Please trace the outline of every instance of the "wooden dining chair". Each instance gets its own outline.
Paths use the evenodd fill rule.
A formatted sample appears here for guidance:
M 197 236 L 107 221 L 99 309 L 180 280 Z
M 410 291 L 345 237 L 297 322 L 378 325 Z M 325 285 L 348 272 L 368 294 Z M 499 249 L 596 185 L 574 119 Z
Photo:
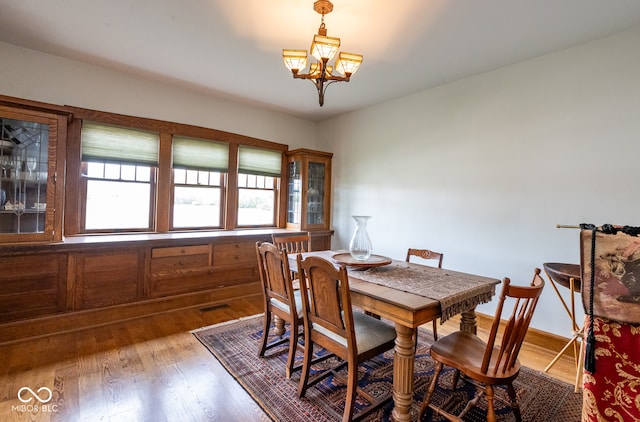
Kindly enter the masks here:
M 272 238 L 273 244 L 280 249 L 284 250 L 289 254 L 311 252 L 311 235 L 309 231 L 304 233 L 291 234 L 289 233 L 273 233 Z M 300 287 L 297 273 L 292 270 L 291 276 L 294 289 L 299 289 Z
M 311 235 L 308 231 L 302 234 L 300 233 L 295 234 L 283 233 L 272 233 L 272 240 L 274 245 L 281 249 L 285 249 L 288 254 L 310 252 L 311 250 Z
M 352 311 L 347 271 L 345 267 L 336 268 L 331 262 L 319 257 L 308 257 L 304 260 L 298 255 L 297 264 L 300 275 L 304 321 L 304 330 L 305 346 L 303 365 L 298 391 L 299 397 L 304 397 L 307 389 L 332 374 L 336 378 L 345 382 L 344 378 L 336 370 L 347 364 L 347 390 L 342 422 L 351 421 L 354 415 L 354 404 L 358 393 L 370 403 L 369 407 L 358 413 L 358 419 L 377 409 L 389 400 L 391 396 L 380 399 L 376 399 L 358 388 L 358 365 L 363 362 L 393 348 L 396 335 L 394 327 L 384 322 L 359 312 Z M 328 369 L 310 378 L 311 359 L 314 345 L 319 345 L 344 361 L 337 367 Z
M 437 268 L 442 268 L 443 253 L 436 252 L 426 249 L 417 249 L 409 248 L 407 254 L 406 259 L 406 263 L 411 262 L 410 260 L 411 256 L 419 257 L 425 260 L 437 260 L 438 262 Z M 437 329 L 437 318 L 432 321 L 432 328 L 434 340 L 438 340 Z M 416 343 L 417 345 L 417 338 Z
M 477 402 L 484 393 L 488 403 L 486 421 L 496 422 L 494 403 L 494 385 L 506 385 L 511 407 L 517 421 L 522 419 L 513 382 L 519 374 L 521 365 L 518 359 L 518 355 L 545 283 L 540 276 L 540 269 L 536 268 L 533 279 L 529 286 L 512 286 L 508 277 L 503 280 L 502 289 L 489 336 L 486 342 L 476 335 L 461 331 L 450 334 L 433 343 L 430 352 L 431 356 L 436 362 L 434 374 L 421 407 L 419 421 L 429 407 L 451 421 L 459 421 Z M 456 369 L 451 386 L 455 389 L 460 378 L 460 373 L 464 374 L 464 380 L 475 380 L 478 384 L 478 393 L 464 408 L 461 413 L 456 416 L 444 410 L 451 403 L 446 403 L 441 407 L 437 407 L 430 402 L 438 382 L 438 378 L 445 365 Z M 484 392 L 480 389 L 484 385 Z
M 286 370 L 286 378 L 290 378 L 292 372 L 301 367 L 294 368 L 296 350 L 304 351 L 304 347 L 298 343 L 300 333 L 299 329 L 303 323 L 303 312 L 300 291 L 293 288 L 287 253 L 272 244 L 257 242 L 256 247 L 259 274 L 262 284 L 264 299 L 264 325 L 261 344 L 258 355 L 263 358 L 267 350 L 289 341 L 289 349 Z M 273 315 L 288 323 L 290 332 L 288 337 L 283 337 L 270 343 L 268 341 Z

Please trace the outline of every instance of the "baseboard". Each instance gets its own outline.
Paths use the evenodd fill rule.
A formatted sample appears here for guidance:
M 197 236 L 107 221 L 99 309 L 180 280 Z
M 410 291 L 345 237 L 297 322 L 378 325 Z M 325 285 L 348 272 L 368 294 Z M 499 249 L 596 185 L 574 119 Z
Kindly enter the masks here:
M 0 324 L 0 345 L 15 343 L 29 339 L 38 338 L 96 327 L 139 318 L 161 313 L 203 306 L 214 306 L 222 302 L 245 297 L 249 297 L 262 294 L 261 286 L 259 282 L 254 283 L 223 287 L 212 290 L 173 296 L 91 310 L 78 311 Z

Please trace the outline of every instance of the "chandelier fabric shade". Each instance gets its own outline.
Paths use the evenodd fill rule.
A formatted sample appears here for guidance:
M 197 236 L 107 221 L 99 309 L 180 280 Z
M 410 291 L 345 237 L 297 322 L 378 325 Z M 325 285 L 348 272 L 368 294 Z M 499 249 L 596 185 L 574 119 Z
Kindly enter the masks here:
M 340 46 L 340 39 L 335 37 L 331 37 L 320 35 L 315 35 L 310 49 L 312 56 L 319 60 L 330 60 L 334 57 L 338 50 Z
M 362 55 L 344 52 L 341 52 L 339 55 L 335 65 L 335 69 L 339 72 L 345 75 L 353 75 L 357 71 L 361 64 L 363 59 Z
M 340 38 L 327 36 L 327 32 L 324 20 L 325 15 L 333 10 L 333 4 L 327 0 L 319 0 L 314 3 L 314 10 L 322 15 L 321 24 L 310 46 L 310 55 L 317 61 L 309 63 L 307 50 L 291 49 L 283 49 L 282 55 L 285 66 L 291 71 L 294 78 L 308 79 L 315 85 L 318 92 L 320 106 L 324 105 L 324 94 L 328 85 L 335 82 L 349 82 L 350 78 L 359 68 L 363 60 L 363 56 L 359 54 L 343 52 L 338 53 L 341 43 Z M 334 66 L 327 63 L 337 55 Z M 304 72 L 309 64 L 308 73 Z M 334 75 L 334 70 L 339 73 Z
M 284 49 L 283 52 L 283 59 L 285 64 L 288 69 L 295 73 L 302 69 L 306 68 L 307 64 L 307 54 L 306 50 L 288 50 Z

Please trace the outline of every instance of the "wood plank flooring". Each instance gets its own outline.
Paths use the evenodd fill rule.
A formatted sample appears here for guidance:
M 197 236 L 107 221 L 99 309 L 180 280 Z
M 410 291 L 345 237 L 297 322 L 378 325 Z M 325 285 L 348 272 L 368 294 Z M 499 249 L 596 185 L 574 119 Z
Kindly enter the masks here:
M 197 308 L 174 311 L 106 326 L 0 346 L 0 421 L 265 421 L 269 420 L 243 389 L 193 336 L 190 330 L 262 312 L 262 300 L 259 295 L 245 299 L 232 301 L 203 310 Z M 524 365 L 542 370 L 556 353 L 536 345 L 526 344 L 520 356 Z M 553 376 L 573 384 L 575 371 L 572 356 L 564 355 L 549 373 Z M 39 387 L 46 387 L 61 392 L 43 407 L 28 390 L 22 390 L 21 398 L 33 399 L 25 404 L 18 399 L 18 391 L 26 386 L 36 392 Z M 457 321 L 450 321 L 439 328 L 439 333 L 445 334 L 457 328 Z M 46 399 L 46 391 L 40 391 L 39 396 Z

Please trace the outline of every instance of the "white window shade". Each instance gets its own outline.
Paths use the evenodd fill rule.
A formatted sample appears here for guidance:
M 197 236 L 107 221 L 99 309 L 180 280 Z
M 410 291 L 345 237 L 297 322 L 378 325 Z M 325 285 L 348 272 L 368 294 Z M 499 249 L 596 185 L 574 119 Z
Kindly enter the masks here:
M 208 141 L 184 137 L 173 136 L 173 167 L 177 168 L 194 169 L 221 172 L 227 172 L 229 159 L 229 146 L 227 143 Z
M 91 161 L 123 163 L 157 166 L 159 151 L 159 134 L 145 131 L 95 123 L 85 121 L 82 126 L 81 141 L 82 161 Z
M 238 167 L 238 173 L 277 177 L 281 177 L 282 157 L 282 152 L 271 150 L 251 147 L 239 146 Z

